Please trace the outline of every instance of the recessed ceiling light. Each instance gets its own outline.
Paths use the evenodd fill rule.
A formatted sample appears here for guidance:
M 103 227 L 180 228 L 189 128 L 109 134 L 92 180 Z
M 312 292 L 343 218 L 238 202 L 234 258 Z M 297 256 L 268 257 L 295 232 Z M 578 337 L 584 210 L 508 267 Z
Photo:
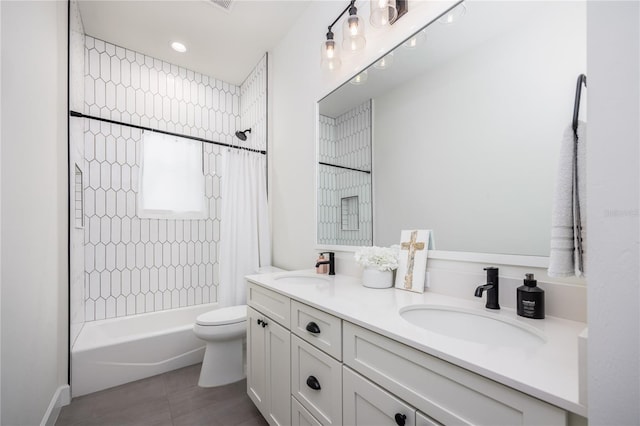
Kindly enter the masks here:
M 185 45 L 179 42 L 175 41 L 171 43 L 171 45 L 172 49 L 180 53 L 183 53 L 187 51 L 187 49 Z

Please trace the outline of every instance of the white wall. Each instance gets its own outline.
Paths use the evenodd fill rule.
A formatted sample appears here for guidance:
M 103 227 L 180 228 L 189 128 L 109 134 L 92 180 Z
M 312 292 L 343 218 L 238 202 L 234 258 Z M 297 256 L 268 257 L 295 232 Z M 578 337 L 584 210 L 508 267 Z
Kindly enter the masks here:
M 588 1 L 588 105 L 587 165 L 588 175 L 587 188 L 588 212 L 587 235 L 590 252 L 588 259 L 588 303 L 589 339 L 588 346 L 589 394 L 588 398 L 590 425 L 630 425 L 640 423 L 640 313 L 639 270 L 640 215 L 639 128 L 640 106 L 640 7 L 638 2 Z
M 67 227 L 66 54 L 67 2 L 20 2 L 2 1 L 1 6 L 2 79 L 1 188 L 2 209 L 1 250 L 2 273 L 1 277 L 2 305 L 1 311 L 2 363 L 1 369 L 2 425 L 40 424 L 56 390 L 67 382 Z
M 335 88 L 447 9 L 453 2 L 449 1 L 435 2 L 409 1 L 409 12 L 390 28 L 380 29 L 367 28 L 367 45 L 364 51 L 350 56 L 343 55 L 342 67 L 333 74 L 322 72 L 320 65 L 320 45 L 324 41 L 327 27 L 345 7 L 345 1 L 314 1 L 273 51 L 272 84 L 270 88 L 272 118 L 269 175 L 269 195 L 272 208 L 273 264 L 288 269 L 304 269 L 313 267 L 317 254 L 315 239 L 316 228 L 315 177 L 315 154 L 316 102 Z M 337 260 L 338 271 L 355 273 L 351 254 L 339 254 Z M 359 2 L 359 10 L 368 21 L 368 2 Z M 339 29 L 335 35 L 337 40 L 342 40 Z

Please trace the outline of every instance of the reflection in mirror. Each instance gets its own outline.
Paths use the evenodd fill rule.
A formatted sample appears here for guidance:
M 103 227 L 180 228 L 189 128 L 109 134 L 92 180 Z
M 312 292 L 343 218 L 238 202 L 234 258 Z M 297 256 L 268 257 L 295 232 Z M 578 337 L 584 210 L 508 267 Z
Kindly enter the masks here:
M 350 245 L 363 246 L 372 244 L 371 164 L 371 103 L 367 101 L 338 115 L 321 115 L 319 119 L 319 135 L 318 154 L 319 158 L 318 175 L 318 243 L 330 245 Z M 345 213 L 348 213 L 347 226 L 345 226 Z M 345 206 L 344 199 L 350 199 Z
M 412 48 L 401 45 L 393 51 L 393 61 L 390 67 L 368 67 L 368 81 L 359 85 L 347 83 L 319 102 L 319 162 L 327 162 L 329 154 L 336 162 L 342 138 L 336 135 L 330 150 L 324 140 L 329 131 L 341 136 L 349 133 L 326 123 L 336 123 L 366 105 L 372 112 L 370 125 L 372 160 L 360 164 L 372 174 L 366 176 L 373 193 L 359 203 L 360 220 L 375 220 L 358 231 L 373 230 L 373 244 L 381 246 L 397 244 L 401 229 L 433 229 L 439 250 L 548 256 L 552 199 L 560 141 L 564 131 L 571 123 L 576 77 L 586 70 L 586 7 L 584 2 L 482 2 L 466 2 L 466 12 L 449 25 L 436 21 L 420 32 Z M 357 194 L 344 192 L 329 166 L 318 165 L 318 244 L 364 245 L 361 239 L 348 239 L 340 234 L 339 198 Z M 335 198 L 335 213 L 331 215 L 330 188 L 340 195 Z M 369 152 L 366 147 L 358 146 L 362 152 Z

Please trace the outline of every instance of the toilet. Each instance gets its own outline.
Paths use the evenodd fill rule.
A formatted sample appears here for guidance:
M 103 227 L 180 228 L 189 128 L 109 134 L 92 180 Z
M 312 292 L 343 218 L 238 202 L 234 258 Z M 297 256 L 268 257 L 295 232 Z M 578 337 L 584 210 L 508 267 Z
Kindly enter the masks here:
M 198 384 L 201 387 L 211 387 L 220 386 L 238 381 L 245 378 L 243 349 L 243 345 L 246 334 L 246 319 L 247 305 L 237 305 L 218 309 L 199 315 L 193 329 L 196 336 L 206 342 L 205 352 Z
M 195 335 L 206 342 L 205 352 L 198 384 L 201 387 L 211 387 L 220 386 L 238 381 L 245 377 L 245 351 L 244 346 L 246 334 L 246 327 L 247 305 L 238 305 L 218 309 L 199 315 L 193 328 Z M 260 268 L 257 273 L 280 272 L 284 270 L 270 266 Z

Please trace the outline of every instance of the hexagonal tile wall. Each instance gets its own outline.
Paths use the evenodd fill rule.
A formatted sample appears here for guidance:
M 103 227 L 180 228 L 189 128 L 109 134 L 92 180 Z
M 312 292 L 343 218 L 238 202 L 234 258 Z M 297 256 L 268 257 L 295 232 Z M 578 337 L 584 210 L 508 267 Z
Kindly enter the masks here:
M 136 216 L 136 200 L 140 162 L 138 146 L 143 131 L 123 126 L 84 119 L 85 287 L 85 320 L 89 321 L 167 309 L 215 301 L 218 281 L 218 254 L 220 235 L 220 180 L 221 158 L 220 147 L 203 143 L 203 162 L 206 196 L 209 202 L 208 218 L 197 220 L 141 219 Z M 85 113 L 109 119 L 232 144 L 235 130 L 240 127 L 241 88 L 172 64 L 87 36 L 85 40 Z M 263 121 L 266 108 L 260 105 L 266 94 L 266 72 L 260 72 L 261 78 L 254 78 L 242 89 L 246 110 L 250 112 L 249 125 Z

